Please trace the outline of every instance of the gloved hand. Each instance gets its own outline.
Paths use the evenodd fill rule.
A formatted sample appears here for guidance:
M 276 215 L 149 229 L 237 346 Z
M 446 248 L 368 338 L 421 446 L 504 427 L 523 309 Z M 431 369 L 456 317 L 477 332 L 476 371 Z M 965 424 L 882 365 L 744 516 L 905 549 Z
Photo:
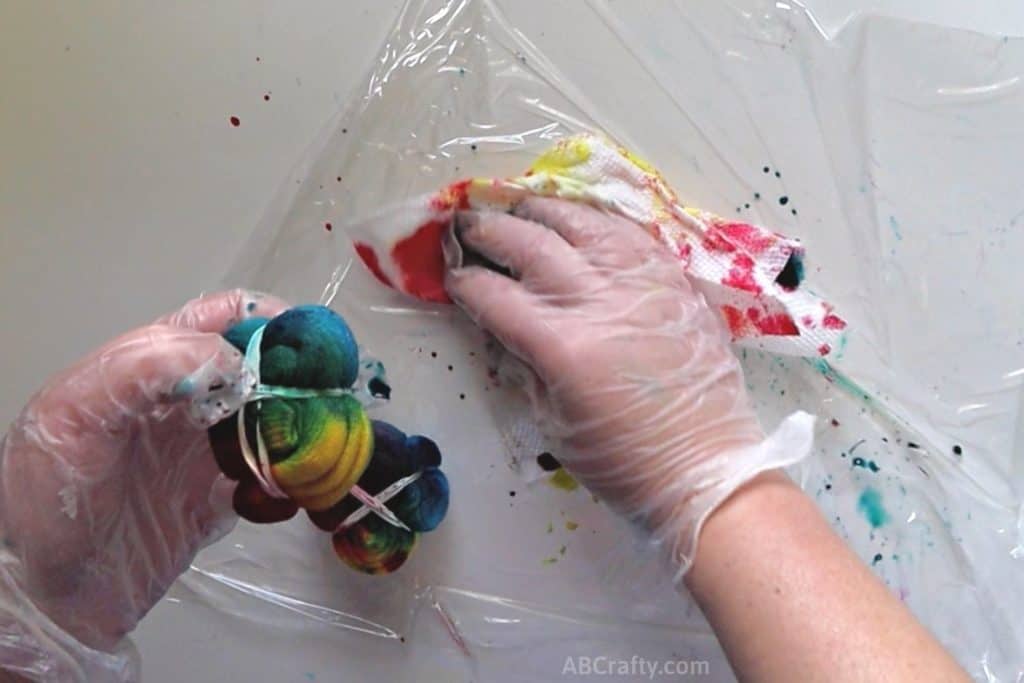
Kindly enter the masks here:
M 643 526 L 671 558 L 679 580 L 693 561 L 700 525 L 709 513 L 738 487 L 761 471 L 793 463 L 809 451 L 812 418 L 801 413 L 789 419 L 772 438 L 767 440 L 748 401 L 741 370 L 722 325 L 688 281 L 677 258 L 635 224 L 586 205 L 545 198 L 528 198 L 513 208 L 512 215 L 493 212 L 457 212 L 444 249 L 450 269 L 445 285 L 451 297 L 480 325 L 529 366 L 537 377 L 531 395 L 542 431 L 562 439 L 568 448 L 559 458 L 572 474 L 614 509 Z M 475 252 L 506 271 L 463 264 L 464 251 Z
M 134 659 L 123 638 L 186 568 L 198 550 L 234 523 L 229 486 L 219 487 L 220 475 L 208 445 L 206 427 L 190 410 L 192 399 L 209 395 L 229 412 L 234 411 L 232 385 L 239 380 L 242 356 L 218 334 L 241 317 L 275 315 L 287 306 L 276 299 L 239 290 L 194 300 L 178 312 L 119 337 L 51 379 L 25 407 L 0 444 L 0 631 L 0 668 L 42 681 L 121 681 L 135 678 Z

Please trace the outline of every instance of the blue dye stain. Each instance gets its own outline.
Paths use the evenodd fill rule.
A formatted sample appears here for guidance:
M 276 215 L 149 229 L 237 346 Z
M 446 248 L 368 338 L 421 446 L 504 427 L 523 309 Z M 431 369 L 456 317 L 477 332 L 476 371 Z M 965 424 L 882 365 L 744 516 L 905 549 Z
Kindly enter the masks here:
M 314 673 L 310 672 L 306 672 L 304 675 L 307 681 L 314 681 L 316 680 L 316 676 Z
M 894 216 L 890 215 L 889 218 L 889 225 L 892 231 L 894 236 L 898 241 L 902 241 L 903 237 L 900 231 L 900 227 L 898 222 Z
M 256 302 L 249 302 L 246 306 L 246 308 L 247 312 L 251 313 L 252 312 L 256 309 Z
M 872 563 L 872 566 L 875 566 L 878 562 L 882 561 L 883 557 L 882 554 L 879 553 L 874 556 Z
M 859 511 L 861 512 L 873 528 L 879 528 L 888 522 L 890 518 L 882 504 L 881 494 L 875 489 L 868 487 L 864 491 L 859 498 L 857 506 Z
M 855 457 L 852 462 L 853 466 L 868 469 L 872 472 L 877 473 L 880 469 L 878 465 L 873 461 L 869 460 L 859 457 Z
M 175 398 L 187 397 L 192 395 L 195 389 L 195 383 L 193 379 L 189 377 L 186 377 L 179 381 L 174 387 L 172 391 L 172 396 Z

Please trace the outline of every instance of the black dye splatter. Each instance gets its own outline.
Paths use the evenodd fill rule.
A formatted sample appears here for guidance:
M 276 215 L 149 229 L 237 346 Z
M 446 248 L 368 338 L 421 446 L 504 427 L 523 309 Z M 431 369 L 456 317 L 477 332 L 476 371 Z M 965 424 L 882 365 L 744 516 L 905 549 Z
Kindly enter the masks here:
M 378 398 L 382 398 L 386 400 L 390 400 L 391 389 L 389 385 L 379 378 L 374 377 L 370 380 L 367 387 L 371 395 Z
M 509 491 L 509 496 L 511 497 L 515 497 L 516 495 L 516 491 L 512 490 Z
M 872 566 L 876 565 L 879 562 L 883 559 L 883 556 L 879 553 L 874 556 L 872 563 Z
M 952 449 L 953 453 L 958 456 L 962 455 L 963 451 L 962 447 L 959 445 L 954 445 Z
M 755 192 L 754 195 L 754 199 L 756 200 L 760 200 L 761 196 L 760 193 Z
M 783 196 L 779 197 L 779 201 L 778 199 L 780 205 L 784 206 L 788 204 L 789 200 L 788 196 Z
M 460 400 L 465 400 L 466 396 L 466 394 L 461 392 L 459 396 Z
M 766 174 L 770 172 L 770 168 L 768 166 L 764 166 L 762 170 Z
M 437 358 L 438 355 L 436 351 L 432 351 L 431 353 L 431 357 L 433 358 Z
M 561 468 L 561 464 L 557 460 L 550 452 L 544 452 L 537 456 L 536 460 L 539 467 L 545 472 L 555 471 Z
M 920 449 L 920 447 L 917 443 L 909 441 L 907 443 L 907 447 L 911 449 Z
M 787 290 L 794 290 L 799 286 L 803 278 L 803 262 L 797 254 L 791 254 L 782 270 L 776 278 L 775 282 Z

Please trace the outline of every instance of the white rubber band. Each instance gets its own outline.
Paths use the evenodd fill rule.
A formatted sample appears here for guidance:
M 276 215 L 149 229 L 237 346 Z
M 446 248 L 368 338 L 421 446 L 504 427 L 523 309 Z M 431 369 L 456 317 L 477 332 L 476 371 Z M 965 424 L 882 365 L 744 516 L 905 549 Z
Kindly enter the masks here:
M 386 515 L 395 516 L 384 504 L 421 477 L 423 471 L 418 471 L 393 483 L 374 496 L 366 492 L 357 486 L 353 487 L 352 494 L 364 504 L 353 512 L 335 529 L 335 533 L 351 526 L 372 512 L 394 525 L 409 531 L 408 527 L 395 518 L 398 524 L 391 521 Z M 367 503 L 359 494 L 367 497 L 372 503 L 380 506 L 386 512 L 385 516 L 373 505 Z

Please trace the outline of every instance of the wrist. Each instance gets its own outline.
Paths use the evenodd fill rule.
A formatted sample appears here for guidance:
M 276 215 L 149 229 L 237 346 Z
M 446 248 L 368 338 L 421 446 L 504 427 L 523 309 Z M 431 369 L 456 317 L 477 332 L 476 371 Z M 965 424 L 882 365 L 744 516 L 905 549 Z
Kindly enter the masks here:
M 770 562 L 773 555 L 782 551 L 794 534 L 800 534 L 794 527 L 800 524 L 814 529 L 827 528 L 814 505 L 781 469 L 772 469 L 758 474 L 735 491 L 710 513 L 701 528 L 699 542 L 700 552 L 696 555 L 691 570 L 685 578 L 686 586 L 700 602 L 707 593 L 721 588 L 719 577 L 739 564 Z

